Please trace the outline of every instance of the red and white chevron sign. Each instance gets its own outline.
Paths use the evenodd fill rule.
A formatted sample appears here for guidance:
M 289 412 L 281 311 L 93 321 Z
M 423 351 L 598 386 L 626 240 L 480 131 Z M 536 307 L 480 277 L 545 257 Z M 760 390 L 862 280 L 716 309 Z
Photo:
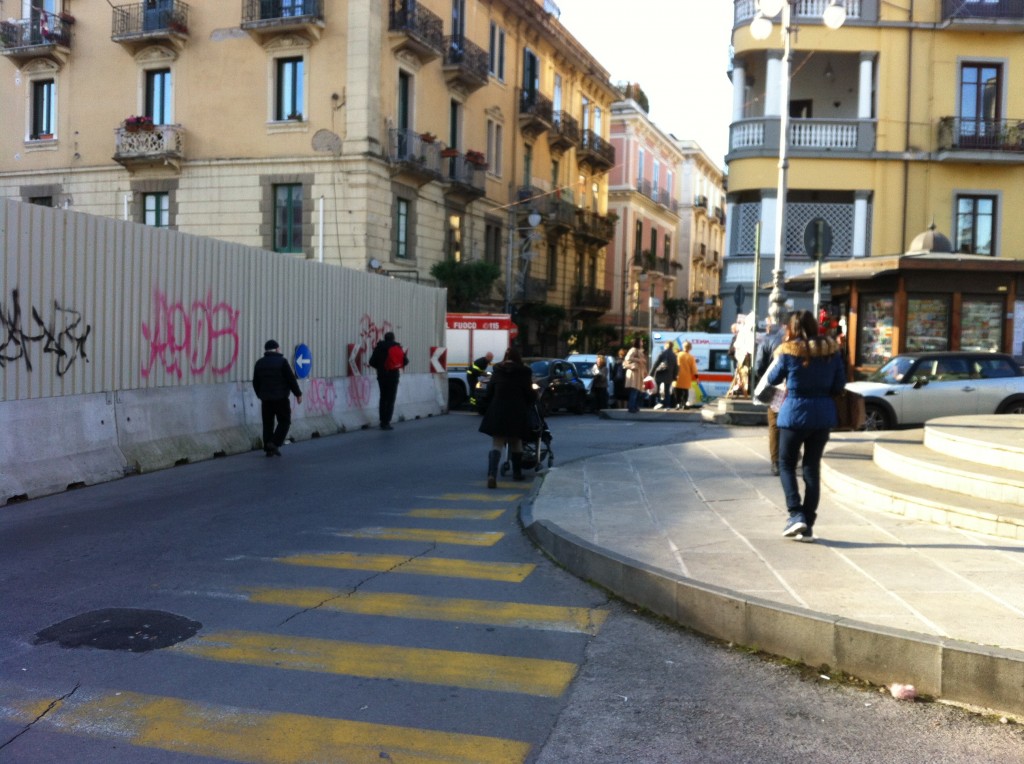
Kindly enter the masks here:
M 364 350 L 362 345 L 358 344 L 347 344 L 348 354 L 348 370 L 349 376 L 361 376 L 364 371 Z
M 431 373 L 444 373 L 446 370 L 447 356 L 447 349 L 443 347 L 437 347 L 431 346 L 430 351 L 430 369 Z

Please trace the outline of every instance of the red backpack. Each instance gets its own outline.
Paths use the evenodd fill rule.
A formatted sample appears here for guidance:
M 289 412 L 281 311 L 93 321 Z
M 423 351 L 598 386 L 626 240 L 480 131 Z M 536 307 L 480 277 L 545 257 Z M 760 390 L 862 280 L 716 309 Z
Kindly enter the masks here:
M 405 356 L 403 349 L 396 344 L 391 346 L 388 350 L 384 365 L 384 369 L 387 371 L 403 369 L 407 362 Z

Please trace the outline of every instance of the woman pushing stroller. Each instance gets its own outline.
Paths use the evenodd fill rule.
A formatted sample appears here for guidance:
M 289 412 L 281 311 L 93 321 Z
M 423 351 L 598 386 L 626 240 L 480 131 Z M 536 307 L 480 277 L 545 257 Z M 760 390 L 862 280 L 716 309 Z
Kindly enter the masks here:
M 530 368 L 523 364 L 521 354 L 517 349 L 509 348 L 506 352 L 503 361 L 493 367 L 492 378 L 487 390 L 488 399 L 484 416 L 479 428 L 480 432 L 492 436 L 492 447 L 488 454 L 487 486 L 492 489 L 497 487 L 497 475 L 503 447 L 508 445 L 514 480 L 523 480 L 523 440 L 531 436 L 529 415 L 536 398 Z

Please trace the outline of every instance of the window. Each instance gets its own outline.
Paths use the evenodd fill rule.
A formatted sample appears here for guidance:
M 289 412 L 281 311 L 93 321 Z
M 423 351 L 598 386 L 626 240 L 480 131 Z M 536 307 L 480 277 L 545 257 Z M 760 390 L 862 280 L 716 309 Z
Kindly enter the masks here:
M 642 188 L 645 172 L 645 150 L 641 147 L 638 151 L 637 170 L 637 187 Z
M 555 245 L 548 248 L 547 253 L 547 280 L 549 285 L 553 286 L 557 285 L 558 271 L 558 262 L 557 257 L 559 248 Z
M 144 222 L 147 226 L 159 227 L 167 227 L 169 224 L 169 194 L 165 192 L 157 193 L 144 193 L 143 198 Z
M 465 19 L 466 13 L 465 4 L 465 0 L 452 0 L 452 37 L 457 46 L 461 48 L 465 35 Z
M 593 123 L 592 130 L 596 135 L 600 136 L 602 131 L 602 109 L 598 106 L 593 106 Z
M 302 251 L 303 186 L 299 184 L 279 184 L 274 186 L 274 211 L 273 250 L 279 252 L 298 253 Z
M 485 223 L 485 261 L 497 265 L 501 266 L 502 227 L 500 224 L 489 222 Z
M 52 196 L 34 196 L 27 199 L 28 203 L 39 206 L 48 207 L 53 207 L 54 205 Z
M 560 183 L 559 179 L 560 173 L 560 162 L 557 160 L 551 160 L 551 187 L 557 191 L 560 187 Z M 559 196 L 555 198 L 560 198 L 560 194 Z
M 457 100 L 451 100 L 449 108 L 449 137 L 448 144 L 450 148 L 459 149 L 462 144 L 461 136 L 462 120 L 462 106 Z M 451 178 L 456 178 L 458 166 L 456 157 L 448 158 L 448 176 Z
M 962 195 L 957 197 L 956 248 L 959 252 L 970 254 L 995 256 L 994 237 L 996 226 L 996 215 L 997 199 L 993 196 Z
M 656 158 L 653 162 L 652 173 L 652 195 L 656 200 L 659 190 L 660 163 Z
M 525 144 L 523 154 L 523 186 L 532 186 L 532 171 L 533 155 L 532 146 L 528 144 Z
M 506 35 L 505 30 L 492 21 L 490 27 L 489 73 L 501 82 L 505 81 L 505 53 Z
M 673 194 L 673 174 L 671 170 L 667 170 L 666 186 L 665 190 L 666 194 L 670 202 Z
M 493 120 L 488 120 L 487 125 L 487 154 L 489 165 L 489 172 L 493 175 L 502 176 L 503 149 L 503 126 L 499 123 Z
M 30 139 L 35 140 L 46 138 L 52 138 L 55 132 L 56 114 L 55 91 L 55 81 L 51 79 L 32 81 L 32 99 Z
M 994 141 L 998 139 L 1001 127 L 999 123 L 1002 117 L 1001 100 L 1001 66 L 994 64 L 963 64 L 961 68 L 960 95 L 960 134 L 962 143 L 969 145 Z
M 406 259 L 410 257 L 409 242 L 409 230 L 410 208 L 411 204 L 409 200 L 404 198 L 398 198 L 396 206 L 396 242 L 395 257 L 399 259 Z
M 664 237 L 663 246 L 663 256 L 667 262 L 671 262 L 672 255 L 671 248 L 671 235 L 667 232 Z
M 304 71 L 304 62 L 302 57 L 279 58 L 276 63 L 276 98 L 274 119 L 280 121 L 294 119 L 301 120 L 304 113 L 304 97 L 303 93 Z
M 146 71 L 145 76 L 145 115 L 151 118 L 154 125 L 162 125 L 171 124 L 173 120 L 171 112 L 171 71 L 167 69 L 155 69 Z
M 634 264 L 639 266 L 642 265 L 642 238 L 643 230 L 642 221 L 638 219 L 635 224 L 634 255 Z
M 529 94 L 531 97 L 528 103 L 533 103 L 532 97 L 538 93 L 540 88 L 540 60 L 530 49 L 526 48 L 523 55 L 523 72 L 522 89 L 524 94 Z
M 584 132 L 590 129 L 590 112 L 589 101 L 587 97 L 583 96 L 581 100 L 581 127 Z
M 447 247 L 446 247 L 448 259 L 458 262 L 462 262 L 462 216 L 457 213 L 451 213 L 448 215 L 447 236 Z
M 563 97 L 563 83 L 562 76 L 557 73 L 554 76 L 554 86 L 552 104 L 553 102 L 553 113 L 556 124 L 561 119 L 560 114 L 563 109 L 562 105 Z

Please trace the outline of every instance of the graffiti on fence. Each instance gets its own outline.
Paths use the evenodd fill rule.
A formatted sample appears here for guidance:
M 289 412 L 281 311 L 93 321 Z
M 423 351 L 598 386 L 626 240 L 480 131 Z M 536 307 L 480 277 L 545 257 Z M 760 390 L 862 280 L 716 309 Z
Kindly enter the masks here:
M 376 344 L 383 339 L 385 333 L 394 329 L 387 320 L 378 326 L 369 314 L 364 314 L 359 321 L 359 334 L 357 343 L 349 347 L 349 374 L 347 392 L 347 403 L 350 408 L 364 408 L 369 405 L 372 388 L 372 383 L 368 375 L 373 371 L 367 364 Z
M 183 301 L 171 303 L 166 295 L 156 286 L 153 290 L 153 324 L 142 323 L 141 331 L 149 353 L 141 368 L 142 377 L 148 378 L 157 365 L 180 379 L 184 374 L 183 361 L 192 375 L 200 375 L 209 372 L 221 376 L 231 370 L 237 360 L 239 352 L 238 320 L 239 312 L 226 302 L 214 303 L 212 293 L 208 292 L 205 300 L 194 300 L 188 308 Z
M 6 305 L 0 300 L 0 368 L 5 368 L 9 362 L 23 361 L 28 372 L 33 371 L 28 347 L 34 343 L 41 343 L 43 354 L 53 354 L 55 358 L 55 369 L 57 376 L 63 377 L 80 356 L 88 364 L 85 348 L 92 326 L 83 323 L 83 316 L 79 311 L 65 307 L 54 299 L 51 312 L 47 315 L 34 306 L 30 306 L 31 317 L 28 321 L 28 326 L 23 326 L 19 289 L 12 289 L 10 302 Z
M 336 393 L 334 380 L 314 378 L 309 381 L 308 387 L 303 397 L 303 402 L 308 415 L 332 414 L 336 401 Z

